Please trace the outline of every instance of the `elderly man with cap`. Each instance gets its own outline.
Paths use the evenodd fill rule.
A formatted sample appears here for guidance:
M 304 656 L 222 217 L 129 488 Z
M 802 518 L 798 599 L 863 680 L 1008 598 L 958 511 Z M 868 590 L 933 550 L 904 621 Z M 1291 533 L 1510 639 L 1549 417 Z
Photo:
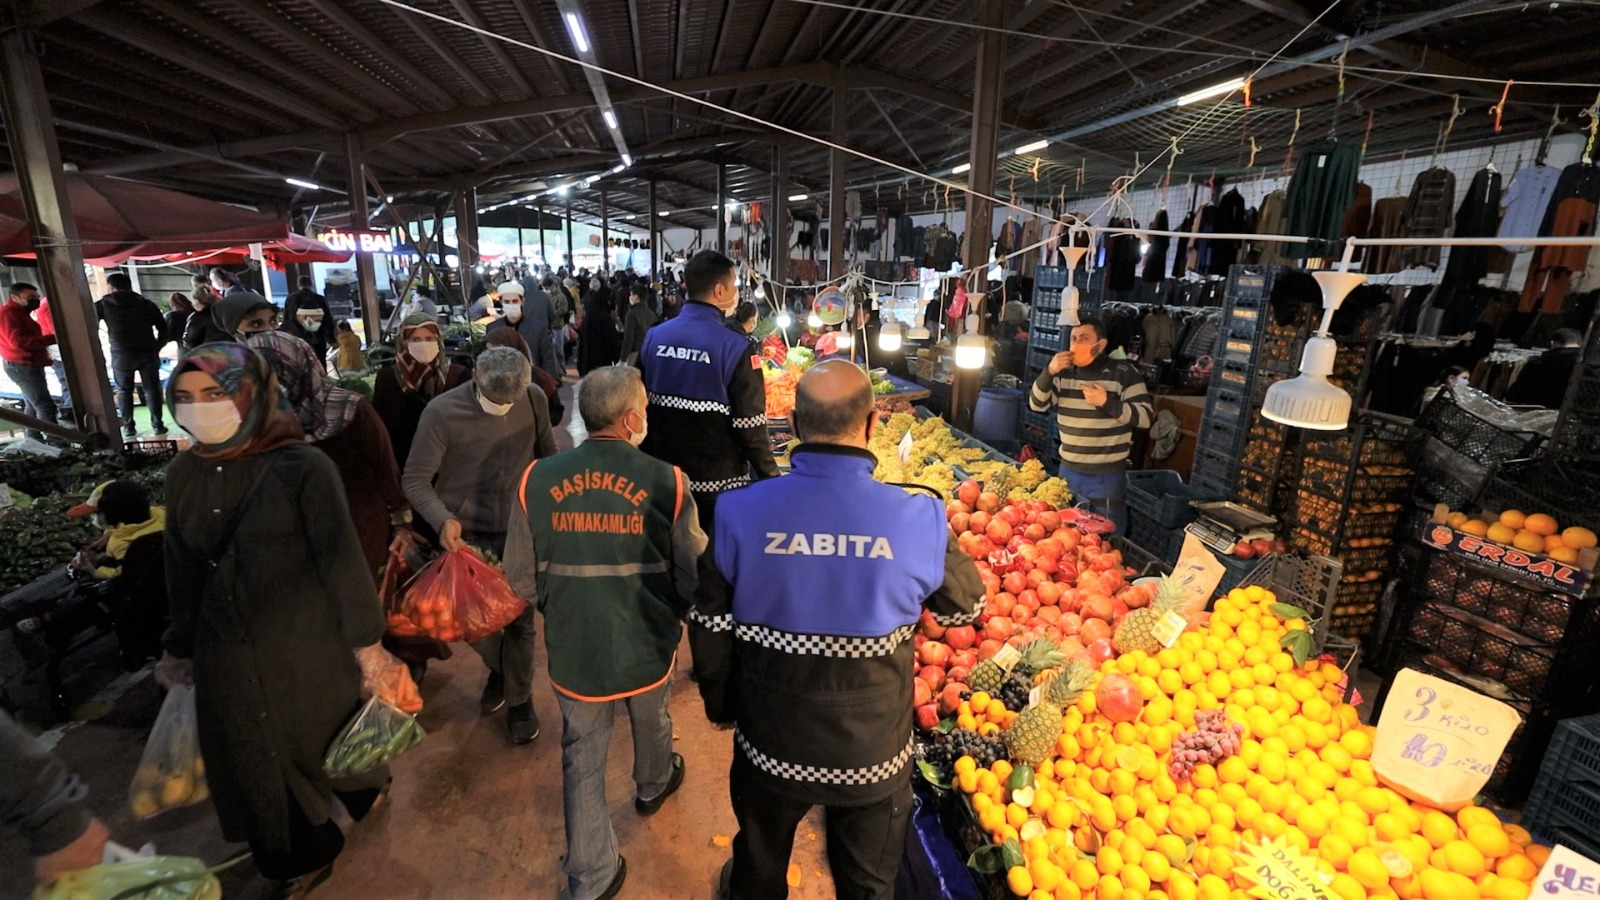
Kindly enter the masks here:
M 423 409 L 402 477 L 402 487 L 414 511 L 438 536 L 442 549 L 455 550 L 470 545 L 485 547 L 503 556 L 515 488 L 529 462 L 556 454 L 546 396 L 532 385 L 529 361 L 519 350 L 493 346 L 478 355 L 472 381 L 441 393 Z M 514 744 L 526 744 L 536 738 L 540 727 L 531 702 L 535 633 L 534 612 L 531 607 L 502 631 L 472 645 L 491 670 L 479 703 L 485 716 L 509 704 L 508 725 Z
M 792 423 L 802 442 L 792 453 L 793 473 L 720 495 L 711 550 L 702 557 L 696 605 L 689 615 L 694 667 L 710 721 L 736 729 L 729 795 L 739 826 L 722 893 L 737 898 L 780 898 L 787 895 L 785 876 L 797 826 L 813 805 L 826 806 L 827 850 L 839 897 L 888 899 L 900 865 L 911 804 L 913 632 L 924 609 L 945 627 L 972 623 L 981 615 L 985 591 L 973 561 L 954 544 L 941 498 L 874 481 L 875 457 L 866 447 L 878 424 L 870 380 L 861 368 L 843 359 L 821 362 L 800 379 Z M 825 565 L 837 590 L 817 591 L 814 576 Z
M 537 288 L 530 294 L 518 281 L 506 281 L 497 287 L 502 317 L 486 326 L 489 332 L 502 328 L 512 328 L 525 340 L 531 352 L 533 364 L 542 370 L 559 377 L 563 369 L 556 359 L 551 331 L 555 325 L 555 317 L 549 296 Z

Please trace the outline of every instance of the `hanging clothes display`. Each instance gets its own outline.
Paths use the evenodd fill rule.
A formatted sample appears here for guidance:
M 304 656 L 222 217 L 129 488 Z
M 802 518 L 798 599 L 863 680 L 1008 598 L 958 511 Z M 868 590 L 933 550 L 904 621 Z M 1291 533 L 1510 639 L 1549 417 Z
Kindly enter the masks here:
M 1030 248 L 1013 261 L 1013 267 L 1021 274 L 1029 278 L 1033 277 L 1041 256 L 1040 248 L 1033 245 L 1039 244 L 1043 238 L 1041 222 L 1037 216 L 1028 216 L 1022 228 L 1019 249 Z
M 1577 197 L 1600 205 L 1600 169 L 1589 160 L 1567 165 L 1562 171 L 1541 224 L 1539 236 L 1554 236 L 1558 233 L 1553 230 L 1558 207 L 1565 199 Z
M 1372 188 L 1364 182 L 1357 182 L 1354 196 L 1342 219 L 1341 235 L 1346 238 L 1367 236 L 1370 230 L 1373 210 L 1372 205 Z M 1355 250 L 1352 259 L 1358 261 L 1363 259 L 1366 248 L 1358 246 Z
M 1536 248 L 1518 308 L 1525 313 L 1536 311 L 1548 315 L 1561 313 L 1573 274 L 1586 269 L 1591 247 L 1581 246 L 1543 246 Z M 1560 201 L 1553 213 L 1550 237 L 1594 235 L 1597 203 L 1583 197 L 1568 197 Z
M 1166 258 L 1171 244 L 1171 237 L 1163 235 L 1152 235 L 1148 242 L 1148 249 L 1144 255 L 1142 274 L 1142 280 L 1146 282 L 1159 282 L 1164 278 Z M 1171 231 L 1167 209 L 1163 206 L 1156 214 L 1151 226 L 1154 231 Z
M 1272 191 L 1263 198 L 1259 210 L 1255 232 L 1262 235 L 1280 235 L 1286 233 L 1287 220 L 1286 215 L 1286 192 L 1280 189 Z M 1292 262 L 1285 252 L 1287 244 L 1271 241 L 1262 241 L 1254 244 L 1254 262 L 1264 265 L 1284 265 Z
M 1178 239 L 1175 256 L 1172 268 L 1172 277 L 1177 278 L 1182 278 L 1188 270 L 1188 259 L 1190 246 L 1192 242 L 1188 236 L 1183 236 Z M 1191 209 L 1182 221 L 1177 231 L 1182 232 L 1193 232 L 1197 216 L 1196 210 Z
M 1195 231 L 1202 235 L 1191 242 L 1186 266 L 1189 270 L 1202 275 L 1207 274 L 1211 240 L 1204 235 L 1215 232 L 1216 206 L 1212 203 L 1207 203 L 1200 210 L 1196 218 Z
M 1449 169 L 1434 167 L 1420 174 L 1413 185 L 1405 212 L 1406 236 L 1414 238 L 1439 238 L 1446 235 L 1454 208 L 1455 176 Z M 1440 260 L 1440 248 L 1436 246 L 1410 246 L 1403 248 L 1398 265 L 1402 269 L 1420 265 L 1437 270 Z
M 1286 256 L 1296 259 L 1336 255 L 1341 251 L 1340 237 L 1345 213 L 1355 195 L 1360 159 L 1359 146 L 1350 142 L 1324 141 L 1313 144 L 1298 161 L 1287 191 L 1286 212 L 1288 223 L 1286 233 L 1311 237 L 1311 243 L 1287 245 Z
M 1488 237 L 1496 234 L 1501 187 L 1501 175 L 1490 167 L 1485 167 L 1475 174 L 1455 216 L 1453 236 L 1459 238 Z M 1449 307 L 1454 290 L 1474 285 L 1488 273 L 1489 252 L 1492 248 L 1485 246 L 1459 246 L 1452 247 L 1434 306 Z
M 1140 259 L 1140 238 L 1131 234 L 1112 234 L 1104 239 L 1105 273 L 1104 289 L 1108 291 L 1129 291 L 1136 287 L 1138 266 Z M 1107 223 L 1109 228 L 1137 228 L 1138 224 L 1134 219 L 1114 218 Z
M 1538 236 L 1546 212 L 1561 176 L 1560 170 L 1540 162 L 1532 166 L 1522 168 L 1515 173 L 1501 202 L 1505 213 L 1497 234 L 1506 238 Z M 1507 250 L 1517 253 L 1530 249 L 1529 245 L 1506 245 Z
M 1208 230 L 1219 234 L 1244 233 L 1250 229 L 1248 215 L 1243 196 L 1235 189 L 1229 189 L 1218 202 Z M 1241 241 L 1234 239 L 1214 239 L 1208 241 L 1207 254 L 1202 270 L 1205 274 L 1226 276 L 1233 265 L 1237 262 Z
M 1409 202 L 1408 198 L 1396 196 L 1380 199 L 1374 206 L 1368 236 L 1374 238 L 1397 238 L 1406 235 L 1406 220 L 1405 215 Z M 1405 248 L 1398 246 L 1386 245 L 1367 248 L 1367 254 L 1363 262 L 1363 271 L 1375 274 L 1399 271 L 1401 251 Z

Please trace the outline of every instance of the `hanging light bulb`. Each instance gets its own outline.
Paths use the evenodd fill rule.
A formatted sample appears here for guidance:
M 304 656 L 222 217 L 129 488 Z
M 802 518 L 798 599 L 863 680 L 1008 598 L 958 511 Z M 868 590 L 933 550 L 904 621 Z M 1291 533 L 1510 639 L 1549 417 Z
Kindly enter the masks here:
M 931 330 L 922 325 L 917 325 L 908 329 L 905 333 L 905 339 L 915 341 L 926 341 L 931 339 Z
M 1078 288 L 1073 284 L 1075 272 L 1080 262 L 1088 252 L 1089 248 L 1072 246 L 1060 248 L 1067 264 L 1067 284 L 1062 290 L 1060 297 L 1060 312 L 1057 325 L 1075 327 L 1081 323 L 1079 312 L 1080 304 L 1080 296 Z
M 759 300 L 765 300 L 767 296 L 767 293 L 763 282 L 758 281 L 754 288 L 754 297 Z
M 1333 371 L 1337 353 L 1337 343 L 1327 334 L 1331 319 L 1350 291 L 1365 281 L 1364 274 L 1341 270 L 1312 272 L 1323 294 L 1324 313 L 1318 333 L 1307 341 L 1303 351 L 1300 374 L 1295 378 L 1277 382 L 1269 387 L 1262 406 L 1263 417 L 1286 425 L 1316 430 L 1337 431 L 1347 427 L 1353 402 L 1351 395 L 1328 380 Z
M 900 350 L 903 342 L 902 328 L 898 321 L 891 320 L 880 329 L 878 344 L 881 350 L 892 352 Z
M 982 335 L 970 332 L 961 336 L 956 340 L 954 355 L 954 361 L 957 368 L 968 370 L 980 370 L 986 365 L 988 352 L 987 341 Z
M 851 333 L 844 330 L 837 333 L 836 344 L 837 349 L 842 352 L 847 352 L 853 348 L 854 339 Z
M 808 316 L 807 321 L 807 325 L 811 328 L 821 328 L 824 323 L 818 314 L 813 310 Z
M 788 329 L 793 323 L 793 316 L 786 310 L 778 313 L 776 317 L 776 324 L 781 329 Z

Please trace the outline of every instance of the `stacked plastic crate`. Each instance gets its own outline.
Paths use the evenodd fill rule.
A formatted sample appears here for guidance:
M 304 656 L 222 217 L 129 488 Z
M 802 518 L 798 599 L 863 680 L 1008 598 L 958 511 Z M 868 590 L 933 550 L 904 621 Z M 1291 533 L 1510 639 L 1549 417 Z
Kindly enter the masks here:
M 1522 812 L 1522 824 L 1545 840 L 1570 847 L 1591 859 L 1600 860 L 1600 715 L 1565 719 L 1557 723 L 1537 779 Z
M 1543 754 L 1558 720 L 1600 711 L 1600 656 L 1593 651 L 1600 638 L 1600 591 L 1593 585 L 1576 594 L 1505 569 L 1421 544 L 1416 565 L 1394 616 L 1383 653 L 1390 672 L 1406 666 L 1446 678 L 1511 704 L 1525 719 L 1509 745 L 1486 791 L 1502 803 L 1518 806 L 1528 794 L 1537 769 L 1531 764 Z M 1600 527 L 1600 476 L 1542 461 L 1506 466 L 1489 479 L 1476 504 L 1484 510 L 1514 509 L 1553 515 L 1564 524 Z
M 1578 365 L 1574 372 L 1551 441 L 1552 457 L 1594 469 L 1600 466 L 1600 309 L 1596 309 L 1596 321 L 1591 322 Z
M 1067 268 L 1059 266 L 1040 266 L 1035 273 L 1035 286 L 1029 333 L 1029 342 L 1024 369 L 1025 380 L 1024 391 L 1028 390 L 1055 354 L 1065 349 L 1069 328 L 1059 324 L 1061 306 L 1060 293 L 1067 284 Z M 1058 467 L 1059 441 L 1054 411 L 1035 413 L 1024 403 L 1019 418 L 1018 440 L 1034 449 L 1048 468 L 1053 471 Z M 1078 287 L 1080 316 L 1092 316 L 1100 304 L 1101 272 L 1097 270 L 1088 275 L 1078 274 L 1074 280 Z
M 1275 281 L 1290 269 L 1280 266 L 1255 266 L 1237 265 L 1231 268 L 1227 283 L 1214 368 L 1196 446 L 1191 481 L 1193 488 L 1217 497 L 1232 497 L 1238 484 L 1249 479 L 1242 465 L 1256 428 L 1255 422 L 1266 383 L 1261 381 L 1264 348 L 1269 333 L 1269 301 Z M 1281 452 L 1281 434 L 1275 445 Z
M 1363 642 L 1372 638 L 1386 581 L 1397 565 L 1396 531 L 1399 514 L 1410 495 L 1415 478 L 1414 462 L 1422 437 L 1406 422 L 1377 414 L 1363 413 L 1343 432 L 1307 432 L 1293 464 L 1293 491 L 1284 498 L 1287 539 L 1294 548 L 1341 559 L 1343 575 L 1326 623 L 1332 633 Z

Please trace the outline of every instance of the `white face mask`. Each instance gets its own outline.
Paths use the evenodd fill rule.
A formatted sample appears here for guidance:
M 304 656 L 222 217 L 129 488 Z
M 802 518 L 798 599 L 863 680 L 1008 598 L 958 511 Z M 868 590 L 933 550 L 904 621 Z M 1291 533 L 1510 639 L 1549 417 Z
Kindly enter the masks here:
M 504 404 L 496 403 L 486 398 L 480 390 L 478 393 L 478 401 L 482 409 L 489 414 L 496 417 L 504 417 L 510 412 L 515 403 L 508 403 Z
M 640 420 L 646 424 L 637 433 L 628 427 L 629 443 L 635 447 L 640 447 L 647 436 L 648 430 L 648 421 L 647 416 L 643 413 L 639 413 Z M 623 427 L 627 428 L 625 422 Z
M 427 364 L 432 362 L 439 356 L 440 346 L 437 341 L 411 341 L 406 344 L 407 352 L 420 363 Z
M 208 445 L 219 445 L 227 442 L 237 434 L 243 422 L 242 416 L 232 400 L 225 399 L 211 402 L 180 403 L 176 405 L 175 416 L 177 423 L 199 442 Z
M 503 305 L 503 311 L 506 319 L 513 322 L 520 320 L 522 316 L 522 305 L 519 303 L 507 303 Z

